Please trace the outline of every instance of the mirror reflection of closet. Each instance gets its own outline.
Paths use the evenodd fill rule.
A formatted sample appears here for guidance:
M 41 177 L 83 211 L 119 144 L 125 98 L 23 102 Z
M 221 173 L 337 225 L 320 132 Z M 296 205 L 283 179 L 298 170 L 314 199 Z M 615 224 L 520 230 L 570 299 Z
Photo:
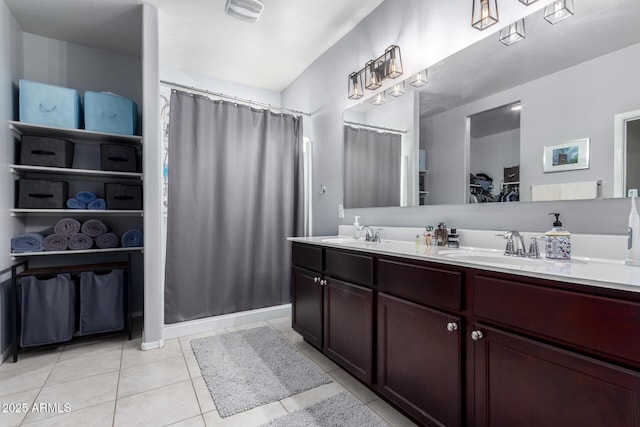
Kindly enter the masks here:
M 507 202 L 519 200 L 520 126 L 520 110 L 521 106 L 520 101 L 516 101 L 490 110 L 477 113 L 468 117 L 469 125 L 469 186 L 468 203 Z

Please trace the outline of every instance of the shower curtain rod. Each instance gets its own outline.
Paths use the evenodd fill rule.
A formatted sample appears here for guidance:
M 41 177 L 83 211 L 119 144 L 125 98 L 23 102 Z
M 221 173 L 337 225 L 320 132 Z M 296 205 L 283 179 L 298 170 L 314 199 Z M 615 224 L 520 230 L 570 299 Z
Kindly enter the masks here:
M 390 132 L 395 133 L 407 134 L 409 132 L 405 130 L 400 130 L 372 125 L 364 124 L 355 122 L 347 121 L 343 121 L 343 123 L 351 125 L 360 126 L 360 127 L 369 128 L 377 130 L 381 130 Z
M 227 99 L 237 102 L 254 106 L 263 107 L 269 109 L 273 109 L 298 115 L 311 116 L 311 114 L 302 111 L 281 107 L 275 106 L 270 104 L 253 101 L 249 99 L 243 99 L 233 96 L 221 93 L 218 93 L 207 90 L 168 81 L 160 80 L 160 83 L 171 87 L 178 88 L 209 95 Z

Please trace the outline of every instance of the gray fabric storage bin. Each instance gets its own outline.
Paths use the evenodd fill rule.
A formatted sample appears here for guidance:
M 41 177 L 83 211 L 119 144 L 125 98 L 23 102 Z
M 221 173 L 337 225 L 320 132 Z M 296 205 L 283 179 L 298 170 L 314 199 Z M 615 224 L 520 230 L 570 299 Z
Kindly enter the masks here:
M 75 330 L 75 285 L 71 278 L 70 274 L 61 274 L 51 279 L 41 280 L 34 276 L 28 276 L 20 279 L 21 289 L 20 297 L 21 301 L 21 323 L 20 346 L 25 347 L 68 341 L 72 338 Z
M 123 280 L 124 274 L 123 270 L 113 270 L 108 274 L 97 274 L 93 272 L 80 272 L 80 312 L 79 331 L 80 335 L 115 331 L 124 329 L 124 310 L 123 303 L 124 285 Z
M 66 208 L 66 202 L 68 198 L 68 183 L 61 181 L 53 181 L 29 179 L 20 179 L 17 181 L 18 191 L 17 208 L 32 209 L 62 209 Z
M 71 168 L 73 164 L 74 152 L 74 144 L 68 140 L 57 138 L 27 135 L 23 135 L 21 139 L 20 156 L 20 164 L 28 165 L 67 168 Z

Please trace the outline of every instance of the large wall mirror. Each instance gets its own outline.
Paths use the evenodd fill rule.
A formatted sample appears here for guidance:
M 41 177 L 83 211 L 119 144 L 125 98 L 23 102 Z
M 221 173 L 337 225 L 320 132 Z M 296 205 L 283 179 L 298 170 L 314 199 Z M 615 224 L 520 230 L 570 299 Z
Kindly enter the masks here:
M 525 18 L 526 38 L 507 47 L 494 34 L 426 69 L 428 84 L 418 88 L 409 85 L 412 76 L 403 76 L 405 93 L 400 97 L 386 96 L 387 103 L 374 105 L 367 99 L 344 112 L 344 208 L 553 200 L 625 197 L 628 189 L 639 187 L 640 76 L 640 2 L 636 0 L 575 1 L 575 15 L 552 26 L 543 19 L 543 9 Z

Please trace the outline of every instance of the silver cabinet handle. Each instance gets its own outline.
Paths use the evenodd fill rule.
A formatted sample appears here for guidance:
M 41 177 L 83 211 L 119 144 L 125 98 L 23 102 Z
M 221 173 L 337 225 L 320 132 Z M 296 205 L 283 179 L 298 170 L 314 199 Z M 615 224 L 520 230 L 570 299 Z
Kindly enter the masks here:
M 323 286 L 327 285 L 327 280 L 322 280 L 321 279 L 320 284 Z
M 481 331 L 477 330 L 473 331 L 472 330 L 471 336 L 472 340 L 477 341 L 483 338 L 483 334 Z
M 315 283 L 319 283 L 321 281 L 320 277 L 314 277 L 314 279 L 313 279 Z
M 453 322 L 451 322 L 447 324 L 447 330 L 451 332 L 455 331 L 459 328 L 458 327 L 457 323 Z

